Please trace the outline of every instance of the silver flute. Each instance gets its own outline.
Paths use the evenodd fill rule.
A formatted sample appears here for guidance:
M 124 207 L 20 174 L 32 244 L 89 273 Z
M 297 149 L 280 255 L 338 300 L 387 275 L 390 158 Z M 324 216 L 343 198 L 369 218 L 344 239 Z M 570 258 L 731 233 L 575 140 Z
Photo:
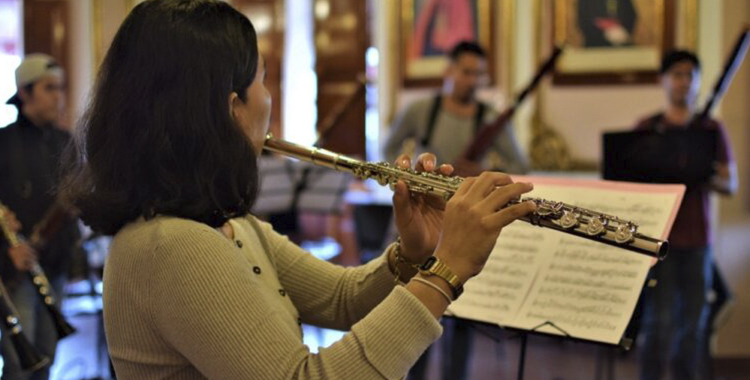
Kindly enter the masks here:
M 509 201 L 508 205 L 532 200 L 536 205 L 536 211 L 519 219 L 534 225 L 548 228 L 635 252 L 655 257 L 662 261 L 666 256 L 669 246 L 668 241 L 656 239 L 639 233 L 637 224 L 614 216 L 560 202 L 531 197 L 524 197 Z M 348 172 L 360 179 L 373 179 L 383 186 L 388 185 L 392 187 L 400 180 L 406 184 L 410 192 L 424 194 L 436 195 L 447 201 L 453 196 L 465 179 L 461 177 L 451 177 L 429 172 L 418 172 L 412 169 L 402 169 L 385 162 L 372 163 L 362 161 L 320 148 L 308 147 L 275 138 L 270 133 L 266 137 L 264 148 L 269 151 L 340 171 Z

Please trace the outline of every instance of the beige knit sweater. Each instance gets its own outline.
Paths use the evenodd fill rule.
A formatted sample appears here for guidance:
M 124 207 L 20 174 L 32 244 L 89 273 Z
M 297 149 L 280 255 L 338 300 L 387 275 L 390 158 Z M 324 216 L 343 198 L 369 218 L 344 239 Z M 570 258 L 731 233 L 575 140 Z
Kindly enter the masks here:
M 209 226 L 185 219 L 161 216 L 149 221 L 139 220 L 124 227 L 114 238 L 104 272 L 104 317 L 107 340 L 118 380 L 183 379 L 343 379 L 402 379 L 419 356 L 441 333 L 440 325 L 414 296 L 402 287 L 395 287 L 385 256 L 357 268 L 342 268 L 317 259 L 273 231 L 269 225 L 251 217 L 230 220 L 235 233 L 234 242 Z M 342 340 L 314 355 L 302 344 L 301 322 L 350 331 Z

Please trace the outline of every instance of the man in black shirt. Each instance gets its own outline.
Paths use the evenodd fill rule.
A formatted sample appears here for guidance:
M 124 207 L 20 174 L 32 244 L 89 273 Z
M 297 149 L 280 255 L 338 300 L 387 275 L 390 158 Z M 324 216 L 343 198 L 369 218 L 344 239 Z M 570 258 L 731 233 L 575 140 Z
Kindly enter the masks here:
M 15 105 L 19 112 L 17 121 L 0 130 L 0 201 L 16 215 L 21 224 L 20 233 L 28 237 L 33 228 L 44 216 L 55 201 L 54 191 L 57 186 L 59 177 L 58 165 L 62 151 L 69 139 L 68 134 L 57 128 L 64 101 L 64 71 L 51 57 L 41 54 L 31 54 L 24 59 L 16 71 L 17 93 L 6 103 Z M 49 279 L 56 294 L 60 296 L 68 270 L 70 259 L 80 237 L 76 223 L 67 220 L 48 241 L 45 248 L 38 253 L 27 244 L 10 248 L 5 240 L 0 238 L 0 275 L 10 294 L 11 300 L 17 309 L 24 332 L 31 342 L 43 355 L 54 358 L 57 341 L 57 336 L 52 319 L 40 301 L 37 291 L 25 273 L 34 263 L 39 262 Z M 15 351 L 3 331 L 2 353 L 4 361 L 2 380 L 29 379 L 47 379 L 49 375 L 48 367 L 31 374 L 22 371 Z

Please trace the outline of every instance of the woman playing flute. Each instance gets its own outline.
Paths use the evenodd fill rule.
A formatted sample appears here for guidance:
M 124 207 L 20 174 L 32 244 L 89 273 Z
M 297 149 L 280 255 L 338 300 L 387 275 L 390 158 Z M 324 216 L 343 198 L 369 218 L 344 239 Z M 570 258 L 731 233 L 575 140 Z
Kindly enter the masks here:
M 409 193 L 403 181 L 396 186 L 393 200 L 400 241 L 389 246 L 381 257 L 359 267 L 344 268 L 316 259 L 250 213 L 258 186 L 258 159 L 268 127 L 271 99 L 264 85 L 265 69 L 251 21 L 224 2 L 205 0 L 149 0 L 138 5 L 122 24 L 105 58 L 92 100 L 77 137 L 73 172 L 66 187 L 86 222 L 97 230 L 114 236 L 104 275 L 104 318 L 108 345 L 118 379 L 402 379 L 419 356 L 441 333 L 438 319 L 466 282 L 481 271 L 502 227 L 535 209 L 531 202 L 504 207 L 509 200 L 531 190 L 531 184 L 515 183 L 503 173 L 488 173 L 467 180 L 447 204 L 435 198 Z M 341 340 L 313 355 L 303 343 L 300 323 L 350 331 Z M 438 166 L 433 155 L 423 154 L 415 163 L 416 170 L 451 174 L 452 166 Z M 412 164 L 405 155 L 396 161 L 403 168 Z M 409 264 L 424 263 L 420 274 Z

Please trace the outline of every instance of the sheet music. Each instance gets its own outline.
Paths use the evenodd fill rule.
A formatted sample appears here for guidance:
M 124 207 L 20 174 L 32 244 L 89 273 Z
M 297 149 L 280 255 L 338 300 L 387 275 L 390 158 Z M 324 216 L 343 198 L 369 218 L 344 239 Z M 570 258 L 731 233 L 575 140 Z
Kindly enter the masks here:
M 295 184 L 299 179 L 299 173 L 293 161 L 270 155 L 262 155 L 258 162 L 260 182 L 258 197 L 253 208 L 253 212 L 259 215 L 266 215 L 288 211 L 292 205 Z
M 575 338 L 614 344 L 618 344 L 629 322 L 653 259 L 648 256 L 517 221 L 503 230 L 483 272 L 466 284 L 464 295 L 450 306 L 449 312 L 461 317 L 521 329 L 531 329 L 549 320 Z M 683 185 L 652 185 L 585 180 L 566 180 L 537 177 L 514 177 L 514 181 L 532 181 L 536 187 L 530 196 L 559 201 L 598 211 L 632 221 L 639 225 L 638 231 L 650 236 L 665 238 L 668 234 L 684 193 Z M 562 334 L 553 327 L 546 326 L 538 330 L 547 333 Z
M 297 207 L 299 211 L 305 211 L 325 213 L 336 213 L 342 211 L 344 194 L 353 178 L 349 173 L 340 172 L 301 161 L 274 156 L 261 156 L 259 166 L 261 182 L 258 197 L 252 211 L 259 215 L 266 215 L 291 211 L 295 190 L 304 176 L 305 180 L 304 188 L 298 196 Z M 307 175 L 303 175 L 303 171 L 307 171 Z

